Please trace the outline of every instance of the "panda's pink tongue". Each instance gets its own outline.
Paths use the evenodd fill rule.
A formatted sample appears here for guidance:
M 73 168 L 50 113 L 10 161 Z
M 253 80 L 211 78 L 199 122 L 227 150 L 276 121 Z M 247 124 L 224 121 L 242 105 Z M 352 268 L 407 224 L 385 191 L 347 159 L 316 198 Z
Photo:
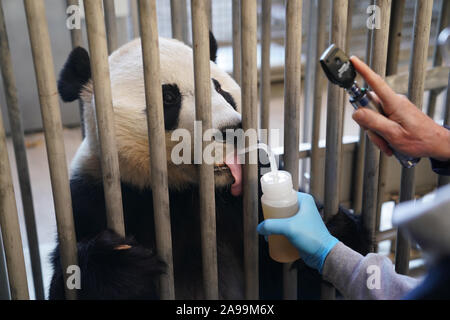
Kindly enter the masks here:
M 231 194 L 234 196 L 238 196 L 242 194 L 242 168 L 241 164 L 238 163 L 238 159 L 237 152 L 233 152 L 226 156 L 225 163 L 228 166 L 235 181 L 232 185 L 231 188 Z

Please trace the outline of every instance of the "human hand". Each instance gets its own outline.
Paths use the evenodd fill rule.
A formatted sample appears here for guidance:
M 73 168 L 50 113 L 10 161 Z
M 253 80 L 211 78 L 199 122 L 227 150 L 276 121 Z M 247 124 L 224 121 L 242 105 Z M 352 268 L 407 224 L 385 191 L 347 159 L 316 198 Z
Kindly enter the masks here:
M 299 211 L 296 215 L 288 218 L 276 219 L 268 219 L 259 224 L 257 230 L 260 234 L 266 236 L 274 234 L 283 235 L 298 249 L 301 257 L 308 266 L 322 272 L 324 262 L 328 254 L 331 250 L 339 241 L 331 235 L 322 220 L 312 196 L 307 194 L 298 192 Z
M 372 142 L 376 145 L 385 153 L 390 157 L 393 153 L 391 147 L 404 154 L 414 157 L 431 157 L 443 161 L 450 160 L 450 131 L 440 126 L 415 106 L 407 97 L 395 93 L 382 78 L 370 69 L 366 64 L 356 57 L 352 57 L 351 60 L 355 68 L 367 82 L 373 90 L 372 95 L 377 102 L 381 102 L 385 115 L 384 116 L 366 108 L 361 108 L 354 112 L 353 119 L 363 128 L 369 130 L 368 135 Z

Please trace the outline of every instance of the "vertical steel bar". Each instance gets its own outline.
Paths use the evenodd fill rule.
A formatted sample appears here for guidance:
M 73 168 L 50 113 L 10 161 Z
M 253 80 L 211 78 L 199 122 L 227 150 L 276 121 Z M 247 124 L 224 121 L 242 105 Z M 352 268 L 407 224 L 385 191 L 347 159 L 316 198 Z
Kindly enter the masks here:
M 10 300 L 11 298 L 10 294 L 10 290 L 7 271 L 5 255 L 3 242 L 1 232 L 1 227 L 0 230 L 0 300 Z
M 95 96 L 95 107 L 97 119 L 98 133 L 101 150 L 101 163 L 102 167 L 103 183 L 107 213 L 107 226 L 122 236 L 125 235 L 120 178 L 118 158 L 114 127 L 114 114 L 112 100 L 109 68 L 105 26 L 103 18 L 103 13 L 100 1 L 85 1 L 85 9 L 87 29 L 91 59 L 91 65 Z
M 258 99 L 257 86 L 257 0 L 246 0 L 241 2 L 241 17 L 242 81 L 242 122 L 244 131 L 250 130 L 257 130 L 258 123 L 257 112 Z M 258 236 L 256 230 L 258 219 L 258 164 L 248 163 L 248 159 L 257 158 L 257 152 L 253 151 L 248 154 L 246 161 L 243 167 L 243 179 L 244 233 L 244 257 L 245 279 L 245 295 L 246 299 L 258 299 L 259 295 L 258 242 Z
M 440 32 L 444 29 L 449 25 L 450 13 L 450 1 L 446 0 L 442 0 L 439 10 L 440 14 L 437 25 L 436 39 L 435 37 L 434 42 L 433 62 L 432 63 L 433 67 L 441 66 L 442 62 L 442 58 L 441 51 L 438 44 L 438 39 Z M 435 114 L 437 98 L 441 90 L 431 90 L 426 104 L 427 115 L 434 119 Z
M 444 107 L 444 125 L 450 126 L 450 75 L 449 73 L 449 77 L 447 89 L 445 102 Z M 439 176 L 438 183 L 439 186 L 443 186 L 449 184 L 450 184 L 450 177 L 448 176 Z
M 142 49 L 146 98 L 147 114 L 147 121 L 149 140 L 149 145 L 151 172 L 151 186 L 152 190 L 155 221 L 156 244 L 158 254 L 167 265 L 167 270 L 160 278 L 161 299 L 175 299 L 173 268 L 172 245 L 167 170 L 166 147 L 164 139 L 159 138 L 165 136 L 163 107 L 160 74 L 160 61 L 158 31 L 155 0 L 149 1 L 140 1 L 140 20 L 142 39 Z
M 343 90 L 337 86 L 329 84 L 328 91 L 327 129 L 326 148 L 325 182 L 324 205 L 324 210 L 325 220 L 327 221 L 337 213 L 339 208 L 339 187 L 340 175 L 342 143 L 343 111 Z M 347 26 L 348 4 L 347 0 L 332 0 L 332 9 L 330 29 L 330 41 L 339 47 L 345 48 L 346 43 L 345 39 Z M 335 299 L 335 292 L 334 288 L 323 282 L 321 299 Z
M 271 92 L 271 73 L 270 58 L 271 36 L 271 14 L 272 0 L 262 0 L 262 18 L 261 55 L 261 77 L 260 86 L 261 108 L 261 129 L 269 129 L 270 106 Z
M 0 109 L 0 224 L 4 247 L 5 251 L 9 282 L 12 299 L 28 300 L 29 298 L 27 279 L 23 252 L 21 235 L 13 185 L 10 166 L 7 149 L 5 132 L 3 124 L 2 114 Z
M 313 62 L 315 66 L 315 74 L 316 72 L 313 96 L 313 119 L 312 132 L 311 155 L 310 191 L 315 197 L 319 197 L 322 193 L 323 190 L 320 190 L 322 173 L 323 171 L 319 164 L 319 149 L 320 127 L 322 103 L 323 87 L 325 79 L 320 65 L 317 60 L 317 57 L 325 50 L 326 38 L 325 40 L 326 30 L 326 23 L 328 7 L 325 0 L 315 0 L 317 9 L 319 13 L 316 21 L 312 22 L 317 24 L 316 56 Z
M 346 33 L 345 40 L 345 44 L 344 48 L 345 52 L 349 52 L 350 47 L 350 43 L 352 35 L 353 10 L 354 0 L 348 0 L 347 21 Z M 345 93 L 342 96 L 343 101 L 342 104 L 344 107 L 342 110 L 343 116 L 342 114 L 343 120 L 345 117 L 345 108 L 348 104 L 348 97 Z M 344 133 L 344 124 L 342 127 L 342 137 Z
M 81 27 L 80 25 L 80 29 L 74 28 L 70 30 L 72 48 L 81 47 L 83 46 L 83 42 L 82 35 Z M 79 100 L 79 105 L 80 119 L 82 135 L 83 139 L 85 136 L 85 126 L 84 122 L 83 105 L 81 100 Z M 74 6 L 79 6 L 79 0 L 68 0 L 66 1 L 67 7 Z
M 129 38 L 132 39 L 138 38 L 140 35 L 139 15 L 139 11 L 138 0 L 129 0 Z
M 303 7 L 303 12 L 305 12 L 305 20 L 302 22 L 306 30 L 306 54 L 305 77 L 303 87 L 304 95 L 302 123 L 302 129 L 300 135 L 300 139 L 302 143 L 306 143 L 311 142 L 312 137 L 313 109 L 314 89 L 316 73 L 315 72 L 315 62 L 317 59 L 316 45 L 317 37 L 317 24 L 315 23 L 318 19 L 317 1 L 305 1 Z M 310 158 L 300 160 L 300 188 L 306 191 L 309 191 L 310 178 L 308 179 L 311 163 Z
M 356 161 L 353 182 L 353 194 L 352 205 L 353 209 L 356 214 L 360 214 L 362 210 L 363 187 L 364 179 L 364 163 L 365 155 L 366 133 L 361 127 L 359 130 L 359 137 L 355 161 Z M 370 64 L 371 58 L 372 40 L 372 36 L 373 30 L 369 29 L 367 31 L 367 37 L 365 55 L 366 64 Z M 374 5 L 374 0 L 371 0 L 369 4 Z M 364 86 L 367 86 L 366 82 L 364 82 Z
M 350 46 L 352 35 L 353 14 L 354 10 L 355 0 L 348 0 L 348 12 L 347 17 L 346 42 L 345 51 L 348 52 L 350 48 Z
M 110 54 L 118 48 L 118 33 L 116 16 L 115 9 L 115 5 L 114 0 L 103 0 L 105 21 L 107 33 L 108 53 Z M 91 1 L 85 1 L 88 2 L 93 2 Z M 87 3 L 84 4 L 87 6 Z
M 316 37 L 317 29 L 317 24 L 314 22 L 318 20 L 317 1 L 306 1 L 304 4 L 303 10 L 306 14 L 305 21 L 303 22 L 306 28 L 306 58 L 304 86 L 304 100 L 301 138 L 301 142 L 307 143 L 311 141 L 312 129 L 311 131 L 313 114 L 312 110 L 314 87 L 316 74 L 315 69 L 318 52 L 316 52 L 317 46 L 316 47 L 317 35 Z M 302 181 L 304 177 L 303 174 L 308 171 L 305 164 L 302 169 Z
M 413 103 L 420 109 L 422 109 L 423 102 L 425 75 L 429 44 L 430 33 L 432 17 L 433 0 L 426 1 L 416 0 L 415 19 L 413 37 L 413 50 L 411 58 L 409 72 L 408 95 L 409 100 Z M 397 273 L 408 274 L 409 264 L 410 242 L 400 228 L 397 234 L 397 243 L 395 261 L 395 265 Z M 415 195 L 415 172 L 414 168 L 409 169 L 403 168 L 402 169 L 400 197 L 400 202 L 407 201 L 413 199 Z
M 207 0 L 206 3 L 206 8 L 208 23 L 208 27 L 210 31 L 213 31 L 213 9 L 212 4 L 213 0 Z
M 30 179 L 24 137 L 24 133 L 20 109 L 18 104 L 16 83 L 13 68 L 11 55 L 6 27 L 2 1 L 0 1 L 0 62 L 7 107 L 11 128 L 11 134 L 13 142 L 21 195 L 26 228 L 33 278 L 36 300 L 44 300 L 45 298 L 39 249 L 38 233 L 37 232 Z
M 209 35 L 207 13 L 207 0 L 191 0 L 192 16 L 192 22 L 194 57 L 195 91 L 196 101 L 196 119 L 202 123 L 202 137 L 205 131 L 212 128 L 211 101 L 211 88 Z M 200 185 L 199 183 L 201 227 L 203 274 L 205 297 L 207 299 L 218 299 L 218 279 L 216 235 L 216 223 L 213 164 L 202 163 L 199 171 Z M 204 141 L 202 150 L 208 145 L 208 141 Z
M 59 102 L 57 92 L 54 68 L 44 4 L 43 0 L 24 0 L 25 8 L 37 82 L 47 150 L 57 224 L 61 260 L 65 284 L 68 276 L 65 271 L 69 265 L 77 265 L 78 261 L 75 232 L 72 211 L 72 206 L 67 167 Z M 76 291 L 65 286 L 66 299 L 76 299 Z
M 241 83 L 241 24 L 241 11 L 240 13 L 241 0 L 232 0 L 232 29 L 233 63 L 233 76 L 236 82 L 240 85 Z
M 374 252 L 376 243 L 376 227 L 377 199 L 379 168 L 380 151 L 374 144 L 370 142 L 368 136 L 366 136 L 365 149 L 365 156 L 362 212 L 361 216 L 364 234 L 367 239 L 367 245 L 366 250 L 369 252 Z M 380 15 L 380 27 L 373 30 L 371 62 L 370 64 L 372 69 L 383 78 L 385 78 L 388 47 L 389 29 L 391 6 L 392 0 L 376 0 L 374 4 L 378 6 Z
M 343 116 L 342 109 L 344 108 L 342 96 L 345 92 L 337 86 L 329 84 L 328 93 L 327 131 L 325 181 L 325 189 L 324 209 L 326 221 L 338 212 L 339 202 L 339 176 L 341 157 Z M 331 38 L 331 43 L 335 43 L 338 47 L 345 48 L 346 29 L 347 25 L 348 2 L 343 0 L 332 0 L 332 5 Z
M 386 70 L 386 76 L 393 75 L 397 73 L 403 26 L 403 19 L 405 7 L 405 0 L 392 1 L 391 10 L 390 27 L 388 45 L 388 56 Z M 381 215 L 381 211 L 383 203 L 386 199 L 385 194 L 385 189 L 387 181 L 387 166 L 389 159 L 385 154 L 381 153 L 380 155 L 379 170 L 379 176 L 377 196 L 377 209 L 376 230 L 379 230 Z
M 80 29 L 74 28 L 70 30 L 72 47 L 75 48 L 83 45 L 83 41 L 81 27 Z M 66 0 L 67 7 L 74 6 L 79 6 L 79 0 Z
M 187 35 L 188 37 L 187 28 L 187 7 L 186 0 L 171 0 L 170 4 L 171 12 L 172 37 L 181 41 L 187 42 Z
M 298 190 L 299 180 L 299 145 L 300 139 L 299 135 L 301 94 L 301 60 L 302 38 L 302 0 L 287 0 L 286 5 L 286 28 L 285 51 L 285 73 L 284 106 L 285 110 L 284 119 L 284 150 L 285 169 L 291 173 L 293 182 L 294 189 Z M 284 264 L 284 299 L 297 299 L 297 269 L 292 269 L 290 264 Z
M 400 55 L 400 47 L 402 38 L 403 22 L 405 7 L 406 0 L 397 0 L 392 2 L 391 17 L 389 36 L 388 57 L 386 72 L 386 76 L 397 74 L 399 57 Z

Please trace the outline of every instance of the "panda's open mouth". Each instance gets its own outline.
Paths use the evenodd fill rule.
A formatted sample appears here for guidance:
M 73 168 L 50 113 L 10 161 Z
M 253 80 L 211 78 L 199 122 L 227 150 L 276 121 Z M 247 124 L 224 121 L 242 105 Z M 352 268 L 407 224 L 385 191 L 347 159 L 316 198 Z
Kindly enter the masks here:
M 224 164 L 220 166 L 217 166 L 218 170 L 229 170 L 234 179 L 234 181 L 232 185 L 231 186 L 231 194 L 234 196 L 238 196 L 242 194 L 242 166 L 239 162 L 238 159 L 237 152 L 233 152 L 229 154 L 225 157 L 225 159 Z
M 215 172 L 221 172 L 230 171 L 230 168 L 225 164 L 215 164 L 214 169 Z

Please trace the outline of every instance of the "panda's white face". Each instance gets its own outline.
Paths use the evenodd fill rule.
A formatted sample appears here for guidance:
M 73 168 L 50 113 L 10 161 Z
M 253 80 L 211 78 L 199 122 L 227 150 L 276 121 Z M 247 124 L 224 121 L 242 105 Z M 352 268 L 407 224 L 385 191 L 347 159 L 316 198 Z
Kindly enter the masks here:
M 117 144 L 119 156 L 120 170 L 122 181 L 141 188 L 150 186 L 150 178 L 148 137 L 142 59 L 141 42 L 137 39 L 125 45 L 112 54 L 109 59 Z M 172 148 L 180 142 L 171 140 L 173 130 L 181 128 L 188 130 L 191 134 L 192 142 L 194 137 L 195 105 L 195 95 L 193 61 L 193 52 L 191 48 L 176 40 L 160 38 L 160 46 L 161 82 L 163 86 L 164 113 L 166 130 L 165 140 L 167 152 L 169 183 L 170 188 L 179 188 L 198 183 L 198 165 L 190 164 L 175 165 L 172 161 L 171 156 Z M 220 69 L 215 63 L 211 62 L 211 82 L 212 120 L 213 128 L 221 129 L 241 127 L 241 92 L 239 86 L 227 73 Z M 98 149 L 95 131 L 94 113 L 95 104 L 93 95 L 85 107 L 85 117 L 88 133 L 84 148 L 90 152 L 94 149 Z M 228 167 L 222 166 L 224 162 L 219 160 L 215 172 L 216 187 L 222 187 L 231 185 L 236 181 Z M 84 91 L 89 92 L 89 88 L 89 84 Z M 88 95 L 82 92 L 82 97 Z

